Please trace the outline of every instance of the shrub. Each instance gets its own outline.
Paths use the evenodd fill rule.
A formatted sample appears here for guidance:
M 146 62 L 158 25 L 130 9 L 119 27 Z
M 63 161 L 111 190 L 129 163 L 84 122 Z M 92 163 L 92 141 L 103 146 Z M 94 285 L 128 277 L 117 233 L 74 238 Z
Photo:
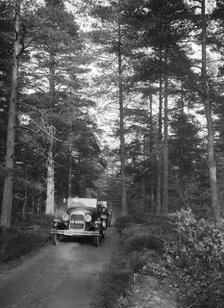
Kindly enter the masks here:
M 144 233 L 142 234 L 137 234 L 135 235 L 127 241 L 125 245 L 128 252 L 135 251 L 144 251 L 142 250 L 147 249 L 154 250 L 159 252 L 163 252 L 164 246 L 163 242 L 161 239 L 154 236 L 150 234 Z
M 179 237 L 178 241 L 167 247 L 167 257 L 178 270 L 180 292 L 179 293 L 179 300 L 182 305 L 188 307 L 197 308 L 201 307 L 206 308 L 223 307 L 224 297 L 224 232 L 224 224 L 217 225 L 207 222 L 204 219 L 196 220 L 191 210 L 189 209 L 185 211 L 183 209 L 178 216 L 177 226 Z
M 39 248 L 47 241 L 47 237 L 42 234 L 35 233 L 31 232 L 25 232 L 20 230 L 16 228 L 10 228 L 5 230 L 1 228 L 0 235 L 0 261 L 5 262 L 20 258 L 20 257 L 25 255 Z
M 49 229 L 53 220 L 53 216 L 47 215 L 41 213 L 39 214 L 37 213 L 33 214 L 35 213 L 29 214 L 30 213 L 26 214 L 26 218 L 24 221 L 21 213 L 19 216 L 18 214 L 15 220 L 14 226 L 17 228 L 25 230 L 31 226 L 33 225 L 37 225 L 42 228 Z
M 114 225 L 115 225 L 120 233 L 127 228 L 131 224 L 143 224 L 147 223 L 147 219 L 142 215 L 137 214 L 135 215 L 128 215 L 121 217 L 116 220 Z

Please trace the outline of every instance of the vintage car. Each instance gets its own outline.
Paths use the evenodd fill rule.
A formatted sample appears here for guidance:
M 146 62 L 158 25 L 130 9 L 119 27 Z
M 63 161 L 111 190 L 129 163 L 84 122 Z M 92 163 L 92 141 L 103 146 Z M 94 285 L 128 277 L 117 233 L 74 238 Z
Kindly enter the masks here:
M 61 218 L 55 218 L 53 222 L 53 229 L 51 229 L 53 244 L 57 245 L 62 237 L 76 237 L 85 236 L 93 238 L 94 245 L 97 247 L 100 245 L 100 239 L 104 237 L 106 232 L 107 224 L 107 215 L 100 204 L 98 204 L 97 199 L 85 198 L 69 198 L 67 205 L 67 213 L 63 214 Z

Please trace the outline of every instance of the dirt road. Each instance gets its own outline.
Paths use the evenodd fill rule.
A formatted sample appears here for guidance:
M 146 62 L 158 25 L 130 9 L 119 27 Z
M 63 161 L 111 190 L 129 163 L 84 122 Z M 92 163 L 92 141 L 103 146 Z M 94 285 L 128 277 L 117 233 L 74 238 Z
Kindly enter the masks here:
M 115 227 L 110 227 L 107 231 L 106 238 L 101 241 L 100 247 L 94 247 L 91 240 L 83 239 L 60 242 L 59 246 L 49 245 L 41 250 L 38 254 L 21 265 L 8 272 L 3 274 L 0 278 L 0 307 L 5 308 L 88 308 L 95 293 L 98 281 L 98 274 L 103 267 L 109 260 L 112 254 L 116 249 L 119 239 Z M 115 208 L 115 216 L 118 215 Z

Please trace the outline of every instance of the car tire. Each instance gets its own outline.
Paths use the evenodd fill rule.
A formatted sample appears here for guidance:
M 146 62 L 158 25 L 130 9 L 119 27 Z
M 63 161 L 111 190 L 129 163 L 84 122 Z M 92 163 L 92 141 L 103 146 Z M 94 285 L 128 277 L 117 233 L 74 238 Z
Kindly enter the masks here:
M 95 247 L 99 247 L 100 243 L 100 236 L 98 235 L 99 236 L 94 236 L 94 245 Z
M 53 234 L 52 239 L 53 245 L 57 246 L 59 243 L 60 239 L 60 235 L 56 234 Z

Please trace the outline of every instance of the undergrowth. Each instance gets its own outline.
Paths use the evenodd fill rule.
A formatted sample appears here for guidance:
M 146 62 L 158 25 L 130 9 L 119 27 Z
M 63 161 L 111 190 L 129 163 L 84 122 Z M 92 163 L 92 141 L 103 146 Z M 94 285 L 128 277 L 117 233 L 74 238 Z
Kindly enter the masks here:
M 51 224 L 53 220 L 54 217 L 50 215 L 46 215 L 42 213 L 35 213 L 37 214 L 31 213 L 27 213 L 26 216 L 25 220 L 23 219 L 22 214 L 17 215 L 17 216 L 13 225 L 13 226 L 22 230 L 27 230 L 29 227 L 34 226 L 38 226 L 41 228 L 47 229 L 51 228 Z
M 13 228 L 11 228 L 7 230 L 1 230 L 0 235 L 0 262 L 6 262 L 17 259 L 41 247 L 47 240 L 46 236 L 44 236 L 41 234 L 31 232 L 29 233 Z
M 123 230 L 124 230 L 130 226 L 130 224 L 143 224 L 147 223 L 147 218 L 146 218 L 142 215 L 126 215 L 128 216 L 119 217 L 114 224 L 116 228 L 117 227 L 119 233 L 121 234 Z
M 218 225 L 203 219 L 196 219 L 190 208 L 179 212 L 169 217 L 153 216 L 142 219 L 138 217 L 130 216 L 119 218 L 116 224 L 121 235 L 121 241 L 117 259 L 112 259 L 113 269 L 113 274 L 110 268 L 107 268 L 107 274 L 103 280 L 103 284 L 106 296 L 102 292 L 99 297 L 102 304 L 97 307 L 114 308 L 129 307 L 128 299 L 135 273 L 140 273 L 144 275 L 156 276 L 172 284 L 177 291 L 177 301 L 178 307 L 187 308 L 224 308 L 224 221 L 220 221 Z M 121 280 L 116 278 L 116 272 L 121 273 Z M 123 276 L 123 271 L 129 275 Z
M 164 241 L 155 235 L 152 235 L 151 231 L 145 227 L 149 225 L 149 221 L 145 218 L 129 215 L 118 219 L 115 224 L 121 236 L 120 245 L 118 250 L 111 260 L 110 264 L 105 267 L 100 276 L 100 286 L 96 295 L 93 301 L 93 307 L 104 308 L 120 308 L 129 307 L 129 301 L 131 289 L 132 289 L 135 277 L 135 273 L 142 271 L 150 262 L 151 259 L 157 263 L 164 251 Z M 150 271 L 153 272 L 153 266 L 151 266 Z M 129 232 L 130 229 L 134 232 Z M 149 271 L 149 266 L 146 267 Z
M 10 261 L 18 259 L 38 249 L 46 243 L 49 239 L 49 230 L 52 221 L 52 217 L 49 217 L 43 214 L 33 214 L 31 215 L 27 215 L 25 222 L 19 215 L 13 227 L 7 229 L 1 228 L 0 231 L 0 263 L 6 263 Z M 30 227 L 34 226 L 39 228 L 35 233 Z
M 168 245 L 166 254 L 168 263 L 175 274 L 175 278 L 179 288 L 178 300 L 181 307 L 202 308 L 224 308 L 224 223 L 216 224 L 206 221 L 203 219 L 197 220 L 190 209 L 186 210 L 183 210 L 178 214 L 176 226 L 177 226 L 179 236 L 178 240 Z

